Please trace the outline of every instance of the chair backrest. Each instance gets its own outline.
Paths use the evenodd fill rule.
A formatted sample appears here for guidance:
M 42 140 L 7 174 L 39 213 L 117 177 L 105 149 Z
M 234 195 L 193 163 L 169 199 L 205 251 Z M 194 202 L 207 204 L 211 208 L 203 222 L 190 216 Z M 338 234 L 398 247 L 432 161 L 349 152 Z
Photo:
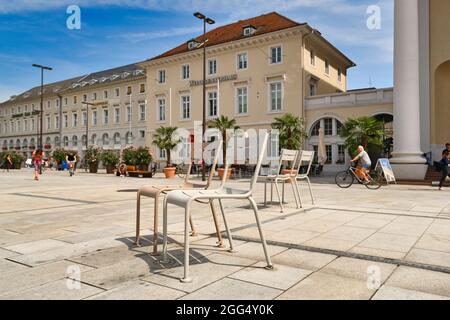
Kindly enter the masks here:
M 289 175 L 294 176 L 296 176 L 299 168 L 298 165 L 298 161 L 299 151 L 295 150 L 293 150 L 283 149 L 280 156 L 279 167 L 280 165 L 277 175 L 281 174 L 280 172 L 284 165 L 287 164 L 286 168 L 292 169 L 289 174 Z
M 223 142 L 224 141 L 220 140 L 216 149 L 215 155 L 207 182 L 205 186 L 207 190 L 211 185 L 216 169 L 218 162 L 219 162 L 220 152 L 222 150 Z M 185 178 L 185 183 L 187 184 L 189 183 L 194 184 L 193 182 L 189 182 L 191 175 L 192 165 L 193 167 L 192 160 L 190 164 L 191 165 L 189 165 L 187 174 Z M 193 159 L 194 162 L 196 160 L 194 159 Z
M 307 151 L 301 150 L 298 159 L 298 168 L 302 167 L 305 163 L 307 167 L 307 172 L 304 174 L 309 175 L 311 170 L 312 164 L 314 160 L 315 152 L 313 151 Z

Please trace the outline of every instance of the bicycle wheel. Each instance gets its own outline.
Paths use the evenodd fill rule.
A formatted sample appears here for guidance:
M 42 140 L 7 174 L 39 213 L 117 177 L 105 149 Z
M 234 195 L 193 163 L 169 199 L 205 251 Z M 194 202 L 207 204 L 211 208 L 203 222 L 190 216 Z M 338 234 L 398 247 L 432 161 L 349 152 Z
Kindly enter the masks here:
M 185 178 L 187 173 L 187 169 L 185 165 L 179 165 L 178 167 L 177 165 L 176 171 L 177 175 L 182 179 L 184 179 Z
M 355 179 L 352 173 L 348 171 L 343 171 L 345 172 L 341 172 L 336 175 L 335 180 L 336 184 L 341 188 L 345 189 L 350 188 L 353 184 Z
M 374 171 L 369 173 L 370 181 L 371 182 L 363 184 L 369 189 L 372 190 L 377 190 L 381 188 L 382 186 L 382 184 L 383 178 L 379 172 Z

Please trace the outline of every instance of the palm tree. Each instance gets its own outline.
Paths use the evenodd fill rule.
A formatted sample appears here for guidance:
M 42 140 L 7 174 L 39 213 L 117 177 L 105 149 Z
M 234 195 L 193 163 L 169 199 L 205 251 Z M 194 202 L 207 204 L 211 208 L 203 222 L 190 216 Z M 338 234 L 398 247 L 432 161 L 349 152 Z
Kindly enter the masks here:
M 160 127 L 160 128 L 156 130 L 156 134 L 153 135 L 153 142 L 151 142 L 159 148 L 166 151 L 167 161 L 167 167 L 171 167 L 171 151 L 182 141 L 180 140 L 175 140 L 173 139 L 173 135 L 178 128 L 176 127 Z
M 384 126 L 383 122 L 379 121 L 373 117 L 362 117 L 354 119 L 349 119 L 343 126 L 341 133 L 341 137 L 346 139 L 345 143 L 351 155 L 356 151 L 359 145 L 360 145 L 366 148 L 370 145 L 379 147 L 383 145 L 383 132 Z
M 222 147 L 223 149 L 223 162 L 225 165 L 226 161 L 227 139 L 228 138 L 227 133 L 228 130 L 236 130 L 241 129 L 236 124 L 236 120 L 234 119 L 229 119 L 228 117 L 224 116 L 220 116 L 220 117 L 210 121 L 208 125 L 209 128 L 214 128 L 219 130 L 222 136 L 223 143 Z
M 279 133 L 280 149 L 298 150 L 302 147 L 303 141 L 307 138 L 307 134 L 304 128 L 304 119 L 293 115 L 289 113 L 279 117 L 275 118 L 275 121 L 272 125 L 272 129 L 276 129 Z

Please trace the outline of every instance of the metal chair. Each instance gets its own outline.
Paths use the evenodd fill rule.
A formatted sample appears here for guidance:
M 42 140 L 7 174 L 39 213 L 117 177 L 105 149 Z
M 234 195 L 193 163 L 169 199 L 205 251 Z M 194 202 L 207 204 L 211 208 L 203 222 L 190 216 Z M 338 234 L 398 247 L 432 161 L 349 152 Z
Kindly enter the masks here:
M 255 188 L 263 159 L 267 148 L 268 134 L 266 134 L 262 140 L 262 144 L 260 148 L 260 153 L 255 173 L 252 179 L 248 190 L 239 190 L 225 187 L 225 178 L 223 179 L 220 188 L 213 190 L 178 190 L 169 192 L 164 201 L 163 220 L 163 232 L 164 236 L 163 243 L 163 262 L 167 262 L 167 240 L 168 210 L 168 205 L 171 204 L 181 207 L 185 209 L 184 267 L 184 275 L 180 282 L 187 283 L 193 281 L 189 276 L 189 236 L 188 232 L 189 224 L 189 220 L 191 216 L 191 206 L 193 202 L 201 200 L 218 200 L 230 245 L 230 251 L 233 251 L 233 241 L 229 226 L 227 222 L 222 200 L 233 199 L 233 200 L 244 199 L 249 201 L 253 209 L 267 263 L 267 268 L 273 268 L 262 229 L 258 214 L 258 208 L 253 196 L 253 192 Z M 230 166 L 227 164 L 224 176 L 226 177 Z
M 273 202 L 273 187 L 275 184 L 275 187 L 282 213 L 284 212 L 283 201 L 284 203 L 284 191 L 286 182 L 290 182 L 291 184 L 297 208 L 300 208 L 300 204 L 297 198 L 298 192 L 296 186 L 296 179 L 299 169 L 297 160 L 299 155 L 299 151 L 283 149 L 280 157 L 279 162 L 276 163 L 276 167 L 271 168 L 272 172 L 270 172 L 268 176 L 265 177 L 264 186 L 264 203 L 267 207 L 267 183 L 270 182 L 271 186 L 271 202 Z M 281 172 L 284 165 L 291 168 L 288 173 L 282 174 Z M 282 182 L 282 196 L 281 196 L 278 183 Z
M 153 249 L 153 255 L 157 255 L 158 237 L 158 222 L 159 208 L 158 210 L 159 199 L 161 195 L 165 196 L 170 191 L 183 189 L 184 190 L 190 189 L 199 190 L 204 190 L 210 187 L 214 176 L 220 153 L 216 152 L 210 172 L 208 180 L 206 185 L 202 184 L 198 184 L 189 181 L 191 175 L 192 163 L 189 166 L 184 182 L 181 184 L 175 185 L 153 186 L 144 186 L 140 188 L 137 193 L 136 225 L 136 236 L 135 245 L 139 246 L 140 236 L 140 220 L 141 198 L 143 196 L 155 199 L 154 206 L 154 226 Z M 213 201 L 205 202 L 210 206 L 218 238 L 218 246 L 222 248 L 223 244 L 216 212 Z M 196 236 L 196 231 L 191 218 L 189 220 L 192 232 L 191 236 Z M 222 146 L 222 142 L 220 142 L 216 150 L 221 150 Z
M 313 151 L 300 151 L 300 153 L 298 159 L 298 163 L 297 168 L 303 167 L 307 167 L 307 169 L 305 173 L 300 174 L 300 173 L 296 175 L 295 179 L 295 183 L 300 203 L 302 207 L 302 203 L 300 193 L 297 182 L 301 181 L 306 180 L 308 185 L 312 202 L 313 205 L 315 205 L 315 201 L 309 177 L 309 175 L 311 171 L 312 164 L 314 160 L 315 152 Z

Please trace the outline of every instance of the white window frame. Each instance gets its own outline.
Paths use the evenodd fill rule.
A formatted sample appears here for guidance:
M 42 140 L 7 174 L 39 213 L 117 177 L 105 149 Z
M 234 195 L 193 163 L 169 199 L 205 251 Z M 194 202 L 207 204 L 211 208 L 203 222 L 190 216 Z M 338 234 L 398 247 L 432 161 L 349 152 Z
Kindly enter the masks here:
M 283 112 L 284 108 L 284 82 L 280 80 L 275 80 L 273 81 L 269 81 L 267 85 L 268 85 L 268 109 L 268 113 L 279 113 Z M 273 110 L 272 107 L 272 95 L 271 86 L 274 84 L 276 84 L 279 83 L 281 84 L 281 109 L 279 110 Z
M 147 115 L 147 107 L 145 103 L 139 103 L 139 121 L 146 121 Z M 142 110 L 142 106 L 143 108 L 143 113 Z M 143 114 L 143 118 L 142 116 Z
M 284 61 L 283 55 L 284 49 L 282 44 L 277 44 L 269 47 L 269 56 L 268 54 L 269 60 L 269 65 L 278 65 L 283 63 Z M 272 49 L 276 49 L 274 48 L 280 48 L 281 50 L 280 57 L 280 61 L 278 62 L 272 62 Z
M 68 128 L 69 123 L 68 120 L 68 114 L 64 114 L 63 117 L 63 126 L 64 128 Z M 32 123 L 33 125 L 32 126 L 34 131 L 34 120 L 33 118 Z
M 324 74 L 328 76 L 330 76 L 331 69 L 331 65 L 329 59 L 325 59 L 324 62 Z
M 108 91 L 107 89 L 103 91 L 103 97 L 104 99 L 108 99 L 109 95 L 109 89 Z
M 115 106 L 114 109 L 114 124 L 120 124 L 120 106 Z
M 238 116 L 248 115 L 249 111 L 249 87 L 247 86 L 239 86 L 235 88 L 235 114 Z M 245 107 L 247 108 L 246 112 L 240 112 L 239 107 L 239 90 L 241 90 L 242 89 L 246 89 L 247 106 Z
M 217 58 L 210 58 L 208 61 L 208 75 L 211 76 L 217 75 L 218 71 L 218 62 Z M 215 63 L 215 72 L 213 73 L 211 73 L 211 67 L 210 63 L 214 61 Z
M 314 67 L 316 67 L 316 53 L 314 49 L 310 49 L 310 65 Z
M 157 83 L 161 85 L 165 84 L 167 80 L 167 73 L 166 69 L 161 69 L 157 70 Z M 164 81 L 161 81 L 161 76 L 163 72 L 164 76 Z
M 214 119 L 218 117 L 220 113 L 219 110 L 219 100 L 218 91 L 216 90 L 210 90 L 208 91 L 207 92 L 207 117 L 211 119 Z M 211 115 L 210 112 L 211 111 L 210 106 L 210 94 L 212 94 L 215 93 L 215 103 L 216 115 Z
M 109 109 L 107 108 L 103 108 L 102 111 L 102 115 L 103 125 L 109 125 Z M 106 111 L 106 115 L 105 117 L 105 113 Z
M 98 124 L 98 110 L 96 109 L 94 110 L 92 110 L 92 126 L 97 126 Z
M 77 128 L 78 124 L 78 113 L 76 112 L 72 112 L 72 128 Z
M 180 95 L 180 121 L 187 121 L 191 120 L 192 114 L 192 103 L 191 96 L 190 94 L 186 94 L 184 95 Z M 183 98 L 187 98 L 186 97 L 190 100 L 188 100 L 189 112 L 189 117 L 184 118 L 184 103 Z
M 126 104 L 126 123 L 130 123 L 132 122 L 133 112 L 132 107 L 129 103 L 127 106 Z
M 190 64 L 183 64 L 181 67 L 181 79 L 182 81 L 186 81 L 190 79 Z M 187 69 L 187 74 L 185 74 L 185 72 Z M 187 76 L 187 77 L 184 76 L 188 75 Z
M 245 52 L 238 52 L 236 55 L 236 69 L 239 73 L 239 71 L 248 70 L 249 66 L 249 58 L 248 51 L 243 51 Z M 241 55 L 245 55 L 246 57 L 246 67 L 244 68 L 240 68 L 240 57 Z
M 114 97 L 116 98 L 120 97 L 120 87 L 116 87 L 115 89 L 114 87 Z
M 162 123 L 166 122 L 167 109 L 167 105 L 166 98 L 164 97 L 160 97 L 156 99 L 157 113 L 157 122 Z M 161 108 L 163 106 L 164 108 L 163 107 L 164 112 L 164 118 L 161 117 Z M 163 105 L 161 103 L 161 101 L 164 101 Z

